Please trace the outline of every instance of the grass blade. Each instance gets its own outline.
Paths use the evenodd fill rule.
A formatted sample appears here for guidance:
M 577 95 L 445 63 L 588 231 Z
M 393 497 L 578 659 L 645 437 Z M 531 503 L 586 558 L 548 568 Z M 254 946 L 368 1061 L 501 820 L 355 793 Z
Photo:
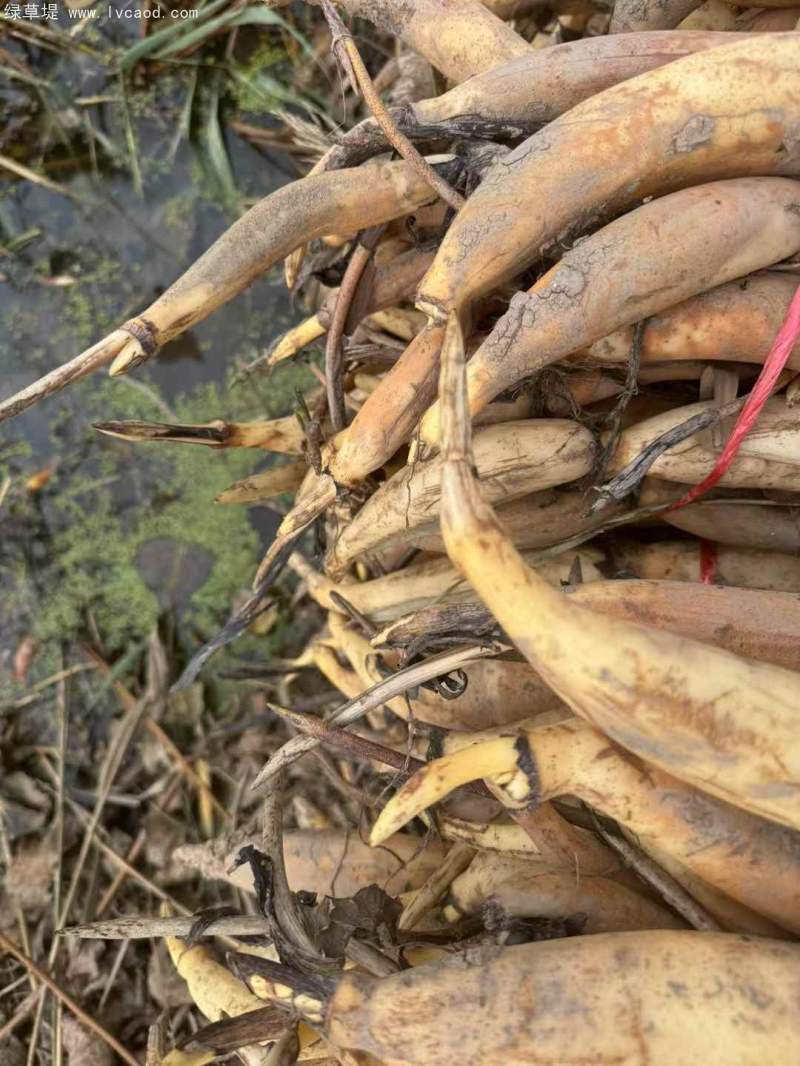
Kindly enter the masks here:
M 149 57 L 163 45 L 186 32 L 186 23 L 179 20 L 173 24 L 157 31 L 138 41 L 124 52 L 120 59 L 120 70 L 127 71 L 142 59 Z M 200 9 L 197 20 L 193 20 L 194 29 L 198 29 L 198 25 L 230 4 L 230 0 L 213 0 Z
M 222 71 L 216 69 L 211 76 L 207 89 L 201 96 L 202 113 L 197 135 L 197 146 L 201 165 L 205 174 L 216 194 L 228 211 L 237 212 L 239 204 L 239 196 L 224 139 L 220 122 L 220 88 L 223 75 Z

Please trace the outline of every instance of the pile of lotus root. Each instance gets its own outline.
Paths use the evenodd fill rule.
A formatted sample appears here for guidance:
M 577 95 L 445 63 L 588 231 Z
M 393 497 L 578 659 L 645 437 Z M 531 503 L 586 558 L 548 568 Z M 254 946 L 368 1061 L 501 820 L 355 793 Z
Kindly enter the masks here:
M 271 347 L 271 366 L 315 342 L 325 348 L 319 388 L 304 395 L 302 417 L 194 426 L 110 422 L 98 428 L 128 438 L 259 448 L 289 457 L 228 490 L 224 500 L 252 502 L 295 491 L 248 601 L 188 666 L 182 684 L 269 606 L 276 576 L 288 567 L 328 618 L 298 663 L 320 672 L 343 696 L 324 717 L 275 708 L 298 732 L 258 777 L 266 792 L 263 842 L 238 856 L 259 914 L 209 923 L 168 944 L 210 1026 L 164 1062 L 207 1062 L 233 1048 L 248 1063 L 319 1059 L 351 1064 L 787 1066 L 800 1062 L 800 412 L 800 74 L 799 9 L 775 0 L 750 11 L 709 0 L 619 0 L 611 12 L 589 0 L 556 0 L 550 7 L 507 0 L 346 0 L 323 9 L 343 74 L 362 94 L 365 118 L 342 133 L 309 173 L 255 205 L 147 310 L 1 407 L 6 418 L 100 365 L 127 372 L 283 260 L 288 286 L 307 301 L 307 319 Z M 280 784 L 289 764 L 320 745 L 395 771 L 346 842 L 331 829 L 280 834 Z M 397 52 L 383 71 L 367 71 L 350 28 L 352 15 L 395 37 Z M 229 951 L 212 954 L 197 937 L 225 934 Z M 391 100 L 402 74 L 403 103 Z

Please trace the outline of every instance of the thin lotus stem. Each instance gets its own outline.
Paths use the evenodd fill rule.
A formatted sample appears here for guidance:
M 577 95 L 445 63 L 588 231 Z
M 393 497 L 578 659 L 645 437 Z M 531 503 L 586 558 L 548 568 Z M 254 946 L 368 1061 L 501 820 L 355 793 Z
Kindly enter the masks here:
M 456 669 L 463 665 L 476 659 L 498 654 L 502 647 L 495 644 L 483 644 L 446 652 L 400 671 L 335 710 L 326 720 L 326 725 L 340 727 L 351 724 L 373 709 L 411 688 Z M 287 766 L 322 743 L 322 739 L 312 736 L 303 736 L 294 738 L 276 752 L 265 765 L 251 785 L 253 789 L 258 788 Z M 402 755 L 403 763 L 402 769 L 409 765 Z
M 591 506 L 590 513 L 595 513 L 613 500 L 621 500 L 638 486 L 644 478 L 655 461 L 670 448 L 707 428 L 718 425 L 722 420 L 739 410 L 747 397 L 742 397 L 717 408 L 709 408 L 694 415 L 668 430 L 648 445 L 613 478 L 598 488 L 600 495 Z
M 145 939 L 160 937 L 195 938 L 199 937 L 264 935 L 269 933 L 269 924 L 263 915 L 242 915 L 224 916 L 198 926 L 197 918 L 191 916 L 159 917 L 125 917 L 92 922 L 64 928 L 57 931 L 58 936 L 73 937 L 81 939 L 122 940 Z
M 130 335 L 122 330 L 117 330 L 101 341 L 48 373 L 0 404 L 0 422 L 15 417 L 26 409 L 112 361 L 130 339 Z
M 306 739 L 313 739 L 349 757 L 382 763 L 398 771 L 401 776 L 400 780 L 404 780 L 412 773 L 426 765 L 424 761 L 409 754 L 399 752 L 349 731 L 334 727 L 318 717 L 293 711 L 273 704 L 268 704 L 271 710 L 300 731 Z M 465 790 L 484 796 L 491 795 L 480 783 L 470 783 Z M 259 783 L 257 778 L 254 787 Z
M 68 1008 L 75 1017 L 94 1033 L 125 1062 L 132 1066 L 140 1066 L 138 1060 L 111 1034 L 79 1005 L 54 979 L 0 932 L 0 950 L 14 957 Z
M 350 724 L 377 707 L 419 685 L 444 675 L 478 659 L 496 656 L 507 648 L 491 641 L 444 652 L 398 671 L 340 707 L 329 720 L 333 724 L 341 726 Z
M 352 36 L 343 23 L 330 0 L 323 0 L 322 9 L 332 33 L 332 48 L 354 83 L 354 89 L 360 90 L 364 99 L 389 142 L 418 175 L 432 187 L 447 204 L 457 211 L 464 203 L 463 197 L 445 180 L 439 176 L 423 158 L 408 138 L 399 131 L 390 113 L 381 100 L 359 53 Z
M 607 441 L 598 462 L 597 467 L 600 477 L 604 472 L 608 462 L 616 447 L 621 433 L 621 425 L 623 413 L 632 399 L 638 392 L 640 367 L 641 363 L 642 342 L 648 319 L 643 319 L 636 324 L 627 366 L 625 384 L 605 422 L 604 427 L 607 434 Z
M 296 503 L 293 509 L 282 522 L 274 540 L 257 569 L 254 581 L 254 591 L 265 590 L 275 579 L 304 533 L 316 520 L 337 498 L 337 487 L 333 478 L 328 475 L 321 475 L 313 491 Z
M 582 531 L 543 549 L 527 557 L 529 564 L 534 567 L 545 560 L 579 547 L 584 544 L 613 529 L 638 522 L 663 513 L 668 506 L 663 503 L 635 508 L 613 516 L 606 522 L 591 529 Z M 674 492 L 676 499 L 679 491 L 676 486 Z
M 334 607 L 342 613 L 346 614 L 362 631 L 369 638 L 373 638 L 379 629 L 365 614 L 360 611 L 351 603 L 338 591 L 334 589 L 330 591 L 329 596 Z
M 229 620 L 220 632 L 200 649 L 192 658 L 181 675 L 172 687 L 172 692 L 181 691 L 190 685 L 196 678 L 207 661 L 215 652 L 229 644 L 244 632 L 251 623 L 272 605 L 273 599 L 268 592 L 269 580 L 266 580 L 248 599 L 245 603 Z M 301 531 L 296 534 L 292 544 L 302 535 Z M 287 548 L 287 552 L 291 550 L 291 544 Z
M 623 860 L 640 878 L 660 895 L 670 907 L 679 913 L 694 929 L 715 932 L 722 931 L 721 926 L 677 881 L 640 848 L 629 841 L 621 833 L 609 831 L 595 816 L 594 821 L 596 830 L 605 842 L 620 855 Z
M 283 834 L 283 801 L 285 776 L 281 773 L 273 779 L 270 787 L 263 799 L 261 843 L 263 851 L 271 862 L 272 884 L 272 901 L 274 909 L 274 918 L 295 949 L 313 957 L 319 953 L 302 920 L 293 894 L 290 889 L 284 859 Z
M 313 736 L 303 734 L 294 737 L 279 748 L 270 758 L 252 782 L 250 788 L 255 790 L 308 753 L 319 748 L 321 740 Z
M 329 413 L 334 431 L 338 432 L 346 428 L 346 414 L 343 375 L 342 340 L 350 309 L 365 269 L 385 228 L 383 224 L 364 231 L 352 254 L 341 282 L 331 323 L 326 338 L 325 361 L 325 379 Z

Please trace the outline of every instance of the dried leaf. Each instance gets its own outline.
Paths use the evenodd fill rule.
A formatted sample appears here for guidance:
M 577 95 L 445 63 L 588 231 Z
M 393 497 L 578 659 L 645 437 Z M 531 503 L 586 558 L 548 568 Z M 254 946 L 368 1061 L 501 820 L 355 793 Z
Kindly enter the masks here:
M 70 1015 L 64 1015 L 62 1022 L 62 1036 L 64 1048 L 67 1053 L 69 1066 L 112 1066 L 114 1059 L 112 1051 L 104 1041 L 94 1033 L 85 1028 L 82 1024 Z
M 259 1009 L 212 1023 L 199 1030 L 192 1038 L 192 1042 L 219 1052 L 232 1051 L 247 1045 L 278 1039 L 292 1022 L 288 1012 L 272 1004 Z
M 0 817 L 3 823 L 7 837 L 11 841 L 31 834 L 41 830 L 46 820 L 45 812 L 30 809 L 27 805 L 21 804 L 10 798 L 5 788 L 0 793 Z
M 11 900 L 21 907 L 25 914 L 35 914 L 51 904 L 52 877 L 57 858 L 51 841 L 46 838 L 35 843 L 21 845 L 15 852 L 8 866 L 5 881 L 5 888 Z
M 321 948 L 328 957 L 344 957 L 347 945 L 351 937 L 358 934 L 381 945 L 392 945 L 396 943 L 397 922 L 403 906 L 386 893 L 376 884 L 361 889 L 351 898 L 325 898 L 314 912 L 315 920 L 318 924 L 316 935 Z
M 69 958 L 66 974 L 73 987 L 86 988 L 96 982 L 101 975 L 105 976 L 108 968 L 103 961 L 106 945 L 101 941 L 95 941 L 81 946 L 80 950 L 72 953 Z
M 248 865 L 252 872 L 259 909 L 269 923 L 271 938 L 281 960 L 293 963 L 314 974 L 329 974 L 339 969 L 344 955 L 332 958 L 326 958 L 321 947 L 314 940 L 314 907 L 315 897 L 309 897 L 307 893 L 290 894 L 294 899 L 296 918 L 289 912 L 291 908 L 274 889 L 274 867 L 271 858 L 252 845 L 247 845 L 240 850 L 235 866 Z
M 0 1066 L 25 1066 L 27 1057 L 25 1049 L 21 1041 L 14 1034 L 10 1034 L 5 1037 L 0 1045 Z

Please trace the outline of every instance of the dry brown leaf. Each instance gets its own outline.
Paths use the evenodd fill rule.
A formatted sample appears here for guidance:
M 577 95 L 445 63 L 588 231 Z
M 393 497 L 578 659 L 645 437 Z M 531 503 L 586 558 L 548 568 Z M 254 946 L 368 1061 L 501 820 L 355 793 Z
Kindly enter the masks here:
M 26 1058 L 26 1051 L 21 1041 L 15 1035 L 11 1034 L 4 1038 L 0 1046 L 0 1066 L 25 1066 Z
M 101 965 L 101 961 L 106 949 L 106 944 L 100 940 L 80 945 L 80 950 L 72 951 L 66 971 L 68 980 L 73 988 L 80 988 L 85 989 L 107 975 L 107 966 Z
M 69 1066 L 113 1066 L 114 1058 L 112 1051 L 96 1034 L 89 1031 L 79 1022 L 69 1015 L 64 1015 L 62 1022 L 62 1030 L 63 1044 L 67 1054 L 67 1059 Z
M 25 914 L 34 914 L 51 904 L 52 877 L 57 858 L 51 841 L 46 837 L 35 843 L 21 844 L 14 853 L 8 867 L 5 880 L 6 891 L 12 902 L 21 908 Z
M 383 849 L 371 849 L 356 833 L 333 829 L 318 831 L 289 831 L 284 838 L 286 869 L 292 891 L 304 890 L 337 897 L 351 897 L 360 889 L 374 883 L 394 895 L 421 885 L 444 857 L 442 844 L 398 833 Z M 249 844 L 260 846 L 260 837 L 252 833 L 242 832 L 235 834 L 224 834 L 204 844 L 182 846 L 176 850 L 174 858 L 210 879 L 223 879 L 249 891 L 253 891 L 253 877 L 247 866 L 228 873 L 241 848 Z

